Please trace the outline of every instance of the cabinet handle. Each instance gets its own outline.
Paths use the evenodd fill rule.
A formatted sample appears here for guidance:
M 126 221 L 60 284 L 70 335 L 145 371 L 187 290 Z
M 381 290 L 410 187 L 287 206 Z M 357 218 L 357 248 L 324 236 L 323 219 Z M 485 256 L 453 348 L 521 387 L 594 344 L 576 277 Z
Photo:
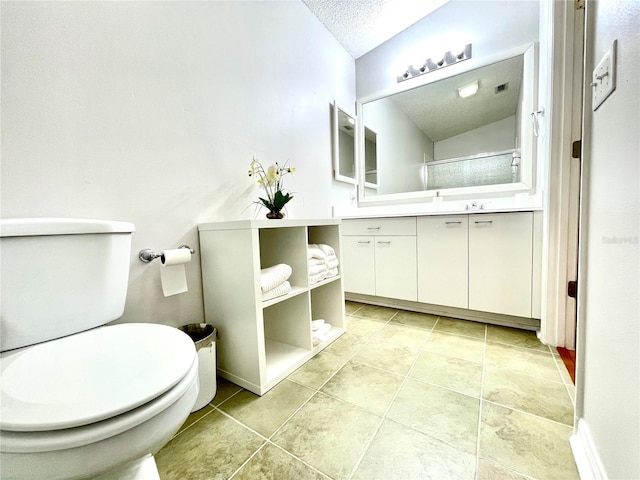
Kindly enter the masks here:
M 491 220 L 486 220 L 482 221 L 474 221 L 474 223 L 479 224 L 485 224 L 483 223 L 490 224 L 494 222 Z
M 381 244 L 391 244 L 391 241 L 379 241 L 376 243 Z
M 368 241 L 358 241 L 358 244 L 369 244 L 372 242 Z
M 459 221 L 446 221 L 445 224 L 460 224 L 463 222 Z
M 380 230 L 381 227 L 379 226 L 375 227 L 367 227 L 368 230 Z

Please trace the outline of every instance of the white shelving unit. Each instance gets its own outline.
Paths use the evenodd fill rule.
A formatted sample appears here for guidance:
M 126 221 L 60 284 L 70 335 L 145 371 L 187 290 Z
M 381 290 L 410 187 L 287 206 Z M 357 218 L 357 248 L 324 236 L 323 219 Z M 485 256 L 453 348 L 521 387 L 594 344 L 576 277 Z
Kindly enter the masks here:
M 201 224 L 199 228 L 204 300 L 206 322 L 215 326 L 218 330 L 217 361 L 218 374 L 227 379 L 261 396 L 345 332 L 344 292 L 342 283 L 341 226 L 340 219 L 321 220 L 251 220 Z M 339 275 L 309 285 L 307 244 L 327 244 L 334 248 L 339 261 Z M 263 301 L 260 283 L 260 270 L 283 262 L 293 268 L 289 281 L 292 287 L 290 294 Z M 311 321 L 320 318 L 333 325 L 325 341 L 317 345 L 313 345 Z

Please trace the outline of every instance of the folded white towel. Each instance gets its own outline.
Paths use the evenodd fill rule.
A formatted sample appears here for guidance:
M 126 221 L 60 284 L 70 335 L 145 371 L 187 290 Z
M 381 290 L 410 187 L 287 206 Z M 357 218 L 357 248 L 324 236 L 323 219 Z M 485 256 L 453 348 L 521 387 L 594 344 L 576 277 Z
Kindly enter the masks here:
M 314 276 L 322 273 L 326 273 L 328 269 L 327 265 L 323 263 L 324 264 L 318 265 L 310 265 L 308 268 L 309 272 L 309 276 Z
M 316 275 L 310 275 L 309 278 L 309 284 L 312 285 L 321 281 L 328 277 L 327 276 L 328 270 L 323 272 Z
M 325 322 L 325 321 L 326 320 L 322 319 L 311 320 L 311 327 L 314 331 L 319 329 Z
M 289 279 L 292 273 L 292 267 L 286 264 L 278 264 L 271 267 L 261 269 L 261 287 L 263 293 L 272 289 Z
M 307 255 L 309 259 L 314 258 L 318 258 L 324 260 L 326 260 L 326 253 L 318 247 L 318 245 L 313 244 L 309 244 L 308 247 L 308 255 Z
M 324 322 L 314 333 L 315 336 L 319 336 L 324 335 L 331 330 L 332 327 L 331 324 Z
M 327 262 L 326 259 L 314 258 L 310 258 L 308 261 L 308 265 L 310 266 L 315 265 L 326 265 Z
M 288 294 L 291 290 L 291 286 L 288 281 L 284 281 L 284 282 L 274 288 L 262 293 L 262 300 L 265 301 L 270 299 Z
M 338 261 L 337 257 L 334 256 L 332 257 L 328 257 L 326 264 L 329 269 L 336 268 L 339 264 L 339 259 Z
M 326 275 L 325 278 L 330 278 L 338 275 L 339 272 L 337 266 L 336 268 L 330 269 L 328 270 Z
M 331 329 L 331 324 L 327 323 L 324 323 L 320 328 L 312 333 L 312 340 L 313 338 L 314 345 L 316 345 L 321 342 L 326 340 Z
M 335 250 L 331 246 L 324 244 L 318 244 L 317 246 L 327 255 L 335 255 Z

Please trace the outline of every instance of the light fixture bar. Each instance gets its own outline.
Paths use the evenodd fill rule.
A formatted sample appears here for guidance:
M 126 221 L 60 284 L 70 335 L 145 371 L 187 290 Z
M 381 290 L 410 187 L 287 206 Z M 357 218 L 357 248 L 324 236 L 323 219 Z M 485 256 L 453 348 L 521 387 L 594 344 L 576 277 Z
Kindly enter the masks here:
M 397 83 L 434 71 L 460 62 L 472 58 L 472 44 L 468 44 L 461 49 L 447 51 L 441 58 L 427 58 L 422 65 L 413 65 L 409 66 L 402 72 L 397 75 Z

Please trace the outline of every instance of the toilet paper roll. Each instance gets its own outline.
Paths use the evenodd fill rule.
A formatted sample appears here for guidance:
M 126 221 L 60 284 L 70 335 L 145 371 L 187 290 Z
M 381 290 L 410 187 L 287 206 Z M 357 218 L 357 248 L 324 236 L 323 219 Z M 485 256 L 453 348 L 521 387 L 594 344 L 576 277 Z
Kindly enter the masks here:
M 162 252 L 161 259 L 162 266 L 161 269 L 161 281 L 163 292 L 165 297 L 186 292 L 188 290 L 186 281 L 185 264 L 191 261 L 191 254 L 189 249 L 183 248 L 180 249 L 166 250 Z
M 162 251 L 161 258 L 161 263 L 166 266 L 177 265 L 187 263 L 191 261 L 191 254 L 189 248 L 180 248 L 167 250 Z

